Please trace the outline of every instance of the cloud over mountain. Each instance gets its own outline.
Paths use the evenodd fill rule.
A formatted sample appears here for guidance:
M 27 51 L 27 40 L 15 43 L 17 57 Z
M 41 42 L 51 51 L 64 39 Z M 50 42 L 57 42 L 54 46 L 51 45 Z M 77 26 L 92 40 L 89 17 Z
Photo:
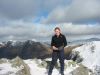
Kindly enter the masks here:
M 99 37 L 100 35 L 100 30 L 99 32 L 100 26 L 100 1 L 98 0 L 48 0 L 42 0 L 44 1 L 38 0 L 10 0 L 8 1 L 4 0 L 0 0 L 0 41 L 5 40 L 11 40 L 9 39 L 18 40 L 34 39 L 43 40 L 50 40 L 51 37 L 53 33 L 53 29 L 57 26 L 59 26 L 62 30 L 62 32 L 66 35 L 68 39 L 77 39 L 93 37 Z

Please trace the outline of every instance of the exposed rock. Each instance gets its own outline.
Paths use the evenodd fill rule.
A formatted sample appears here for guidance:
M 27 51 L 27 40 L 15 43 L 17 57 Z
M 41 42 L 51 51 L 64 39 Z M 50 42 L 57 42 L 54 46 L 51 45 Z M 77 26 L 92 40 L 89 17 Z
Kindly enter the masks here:
M 32 75 L 30 73 L 30 69 L 28 65 L 24 63 L 24 62 L 21 58 L 17 57 L 16 58 L 10 61 L 10 62 L 12 65 L 12 67 L 18 68 L 16 67 L 20 68 L 20 71 L 19 69 L 17 73 L 16 71 L 16 75 Z
M 70 73 L 73 75 L 92 75 L 94 74 L 90 73 L 89 69 L 88 69 L 82 65 L 81 65 L 73 71 Z

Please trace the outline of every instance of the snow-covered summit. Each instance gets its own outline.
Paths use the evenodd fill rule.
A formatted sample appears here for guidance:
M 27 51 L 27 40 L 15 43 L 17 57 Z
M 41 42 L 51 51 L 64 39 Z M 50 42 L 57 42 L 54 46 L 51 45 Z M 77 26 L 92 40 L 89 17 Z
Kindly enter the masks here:
M 84 45 L 77 48 L 72 51 L 78 51 L 80 56 L 83 58 L 82 64 L 89 68 L 90 69 L 94 70 L 93 71 L 98 67 L 99 69 L 100 65 L 100 41 L 92 41 L 94 42 L 89 42 L 85 44 Z

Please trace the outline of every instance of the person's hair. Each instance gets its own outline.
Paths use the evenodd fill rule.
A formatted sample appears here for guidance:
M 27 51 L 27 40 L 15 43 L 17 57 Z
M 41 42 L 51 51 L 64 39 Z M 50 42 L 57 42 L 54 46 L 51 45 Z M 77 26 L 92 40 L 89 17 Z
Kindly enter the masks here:
M 57 30 L 57 28 L 60 32 L 60 28 L 58 27 L 57 27 L 53 30 Z

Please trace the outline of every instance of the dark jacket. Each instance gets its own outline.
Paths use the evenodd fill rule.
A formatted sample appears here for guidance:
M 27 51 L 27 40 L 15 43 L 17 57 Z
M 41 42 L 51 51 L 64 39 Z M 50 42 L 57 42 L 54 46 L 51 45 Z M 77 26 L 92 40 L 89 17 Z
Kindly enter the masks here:
M 57 35 L 52 36 L 51 45 L 52 46 L 54 46 L 58 48 L 58 47 L 63 46 L 65 47 L 67 45 L 67 41 L 65 36 L 62 34 L 60 34 L 58 38 Z

